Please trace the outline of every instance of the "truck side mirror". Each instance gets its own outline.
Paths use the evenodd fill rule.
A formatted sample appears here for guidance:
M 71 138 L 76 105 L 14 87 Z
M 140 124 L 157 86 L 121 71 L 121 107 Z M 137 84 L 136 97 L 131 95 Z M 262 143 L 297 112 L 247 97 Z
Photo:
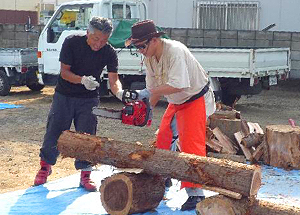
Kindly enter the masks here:
M 50 26 L 47 30 L 47 41 L 48 43 L 52 43 L 54 40 L 54 32 L 52 28 Z

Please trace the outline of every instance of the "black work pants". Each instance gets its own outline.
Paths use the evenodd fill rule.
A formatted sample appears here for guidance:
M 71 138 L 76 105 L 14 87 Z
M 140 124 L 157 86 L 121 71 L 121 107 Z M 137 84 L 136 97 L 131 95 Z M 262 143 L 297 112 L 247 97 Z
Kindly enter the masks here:
M 48 164 L 55 165 L 59 152 L 57 148 L 57 141 L 59 137 L 64 130 L 70 130 L 71 125 L 73 121 L 76 132 L 83 132 L 95 135 L 97 127 L 97 118 L 92 112 L 92 108 L 99 105 L 99 98 L 82 98 L 68 97 L 57 92 L 55 92 L 50 110 L 47 121 L 46 132 L 43 144 L 40 150 L 40 155 L 41 159 L 47 162 Z M 89 167 L 92 163 L 85 161 L 75 160 L 75 169 L 83 169 Z

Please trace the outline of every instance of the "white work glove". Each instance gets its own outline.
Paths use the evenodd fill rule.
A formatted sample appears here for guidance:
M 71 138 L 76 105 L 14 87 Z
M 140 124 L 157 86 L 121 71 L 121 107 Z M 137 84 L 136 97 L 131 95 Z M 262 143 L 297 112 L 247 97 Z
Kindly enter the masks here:
M 101 85 L 97 82 L 95 77 L 91 76 L 82 76 L 81 83 L 82 84 L 84 85 L 87 90 L 91 90 L 91 91 L 96 89 L 96 88 L 100 86 Z
M 146 98 L 147 99 L 149 99 L 151 94 L 149 90 L 145 88 L 146 89 L 140 90 L 136 90 L 136 91 L 138 95 L 137 101 L 138 100 L 142 100 Z

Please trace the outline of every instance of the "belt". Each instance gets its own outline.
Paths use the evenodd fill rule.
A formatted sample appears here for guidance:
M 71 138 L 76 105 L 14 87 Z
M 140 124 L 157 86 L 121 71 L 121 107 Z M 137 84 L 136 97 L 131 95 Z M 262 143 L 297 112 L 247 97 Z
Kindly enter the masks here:
M 198 93 L 194 95 L 189 99 L 182 104 L 185 104 L 191 102 L 201 97 L 209 90 L 210 83 L 208 80 L 208 82 L 202 90 Z

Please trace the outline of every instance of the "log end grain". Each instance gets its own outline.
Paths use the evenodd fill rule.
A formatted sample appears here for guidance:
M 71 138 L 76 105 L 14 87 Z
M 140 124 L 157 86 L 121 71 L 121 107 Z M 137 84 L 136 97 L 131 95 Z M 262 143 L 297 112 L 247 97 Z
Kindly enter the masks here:
M 256 196 L 261 185 L 261 180 L 262 176 L 261 169 L 258 165 L 256 169 L 255 169 L 253 173 L 253 177 L 251 185 L 250 193 L 250 197 L 252 196 Z
M 118 215 L 125 215 L 135 213 L 139 213 L 149 211 L 154 209 L 158 206 L 164 195 L 165 189 L 164 183 L 163 179 L 159 176 L 155 176 L 144 173 L 134 174 L 136 173 L 119 173 L 105 179 L 102 182 L 100 189 L 101 196 L 100 196 L 102 204 L 105 209 L 109 214 Z

